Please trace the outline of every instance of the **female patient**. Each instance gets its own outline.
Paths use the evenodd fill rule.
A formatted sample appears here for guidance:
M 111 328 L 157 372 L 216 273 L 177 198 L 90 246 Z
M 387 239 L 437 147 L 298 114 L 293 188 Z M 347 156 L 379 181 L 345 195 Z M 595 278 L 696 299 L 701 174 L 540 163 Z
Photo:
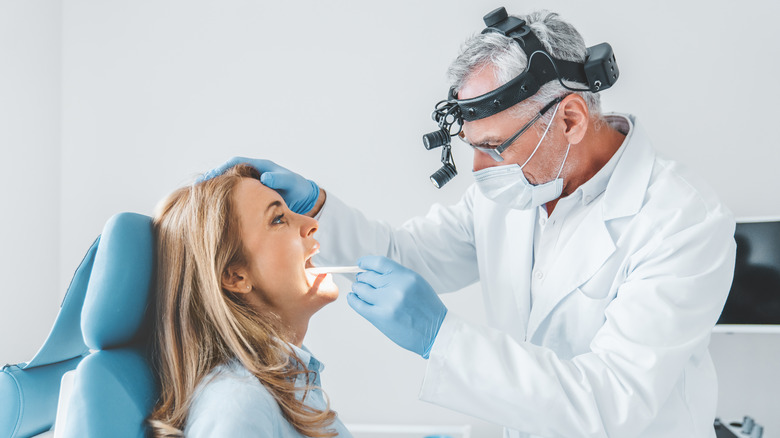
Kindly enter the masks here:
M 156 367 L 161 384 L 161 396 L 150 418 L 154 436 L 221 437 L 269 436 L 280 437 L 316 437 L 351 436 L 329 406 L 319 386 L 319 372 L 322 366 L 302 345 L 310 317 L 321 308 L 337 298 L 338 289 L 329 276 L 312 277 L 305 270 L 319 246 L 313 235 L 317 229 L 317 220 L 290 212 L 280 195 L 260 183 L 258 173 L 250 167 L 238 166 L 218 177 L 177 190 L 159 205 L 154 223 L 157 242 L 157 288 L 155 348 Z

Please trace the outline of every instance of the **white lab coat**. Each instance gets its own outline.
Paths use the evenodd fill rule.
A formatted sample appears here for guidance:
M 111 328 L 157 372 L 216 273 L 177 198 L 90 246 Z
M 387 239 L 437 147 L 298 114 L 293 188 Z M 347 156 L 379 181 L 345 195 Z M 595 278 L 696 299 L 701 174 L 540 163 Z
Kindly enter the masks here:
M 587 206 L 590 211 L 546 278 L 553 293 L 529 299 L 536 211 L 513 211 L 489 201 L 472 185 L 458 204 L 448 207 L 434 206 L 426 217 L 414 218 L 396 230 L 381 222 L 370 221 L 329 193 L 320 217 L 321 259 L 329 263 L 352 264 L 363 254 L 383 254 L 422 274 L 439 294 L 454 291 L 480 280 L 490 327 L 471 324 L 448 312 L 432 348 L 419 398 L 505 426 L 505 437 L 659 437 L 712 438 L 717 395 L 717 380 L 708 349 L 710 334 L 727 296 L 732 278 L 735 253 L 733 217 L 706 186 L 687 174 L 679 165 L 656 157 L 650 142 L 633 116 L 626 116 L 634 123 L 623 152 L 604 193 Z

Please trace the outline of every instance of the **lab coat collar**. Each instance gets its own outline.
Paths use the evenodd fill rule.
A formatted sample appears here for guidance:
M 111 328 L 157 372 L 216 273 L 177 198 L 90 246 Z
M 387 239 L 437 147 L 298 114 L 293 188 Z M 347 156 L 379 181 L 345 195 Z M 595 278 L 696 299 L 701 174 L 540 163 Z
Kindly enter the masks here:
M 616 114 L 608 116 L 616 116 L 623 117 L 630 122 L 630 129 L 621 147 L 625 149 L 607 185 L 602 208 L 604 221 L 630 216 L 638 213 L 643 203 L 655 160 L 655 153 L 649 138 L 642 125 L 638 123 L 635 116 L 628 114 Z
M 578 200 L 584 205 L 586 205 L 598 198 L 605 190 L 617 164 L 620 160 L 628 142 L 624 141 L 618 149 L 608 161 L 597 173 L 584 183 L 570 196 L 579 196 Z M 604 116 L 607 123 L 613 128 L 627 136 L 630 134 L 633 125 L 630 119 L 621 115 L 608 114 Z

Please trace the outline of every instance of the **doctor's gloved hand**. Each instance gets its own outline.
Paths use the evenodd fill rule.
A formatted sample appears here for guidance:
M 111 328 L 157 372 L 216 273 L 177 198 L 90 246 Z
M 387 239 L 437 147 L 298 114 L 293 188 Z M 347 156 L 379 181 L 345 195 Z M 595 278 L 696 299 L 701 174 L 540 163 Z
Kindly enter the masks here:
M 233 157 L 218 167 L 205 173 L 198 181 L 204 181 L 220 175 L 229 169 L 239 164 L 246 164 L 251 166 L 261 173 L 261 183 L 277 191 L 284 199 L 291 211 L 300 214 L 306 214 L 314 207 L 320 194 L 320 190 L 317 184 L 269 160 L 240 157 Z
M 358 266 L 368 271 L 357 274 L 351 293 L 347 297 L 350 306 L 399 346 L 416 353 L 427 359 L 432 346 L 448 310 L 433 289 L 419 274 L 385 257 L 377 256 L 366 256 L 358 260 Z

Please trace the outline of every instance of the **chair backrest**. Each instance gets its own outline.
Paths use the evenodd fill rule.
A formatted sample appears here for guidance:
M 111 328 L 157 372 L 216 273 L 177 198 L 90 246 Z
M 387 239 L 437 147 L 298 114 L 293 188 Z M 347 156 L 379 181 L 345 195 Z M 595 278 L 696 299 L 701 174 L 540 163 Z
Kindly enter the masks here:
M 154 263 L 154 249 L 151 217 L 131 213 L 121 213 L 111 218 L 105 225 L 97 251 L 82 311 L 81 326 L 85 343 L 95 351 L 82 361 L 76 369 L 72 391 L 68 403 L 68 415 L 63 424 L 63 437 L 145 437 L 145 421 L 157 397 L 157 386 L 149 365 L 147 356 Z
M 65 372 L 75 369 L 89 350 L 83 339 L 81 328 L 81 313 L 99 242 L 99 237 L 92 245 L 77 269 L 67 290 L 57 317 L 48 337 L 33 359 L 25 363 L 4 366 L 0 375 L 0 438 L 11 438 L 31 436 L 50 429 L 55 419 L 61 377 Z
M 68 413 L 65 419 L 58 419 L 56 435 L 66 437 L 145 437 L 145 421 L 157 397 L 156 382 L 148 364 L 147 341 L 150 324 L 150 298 L 153 285 L 154 251 L 151 217 L 131 213 L 119 213 L 107 221 L 101 235 L 92 246 L 77 270 L 69 287 L 52 330 L 44 344 L 32 360 L 26 363 L 4 366 L 0 375 L 0 438 L 28 437 L 49 430 L 54 422 L 62 374 L 75 369 L 72 388 L 67 401 Z

